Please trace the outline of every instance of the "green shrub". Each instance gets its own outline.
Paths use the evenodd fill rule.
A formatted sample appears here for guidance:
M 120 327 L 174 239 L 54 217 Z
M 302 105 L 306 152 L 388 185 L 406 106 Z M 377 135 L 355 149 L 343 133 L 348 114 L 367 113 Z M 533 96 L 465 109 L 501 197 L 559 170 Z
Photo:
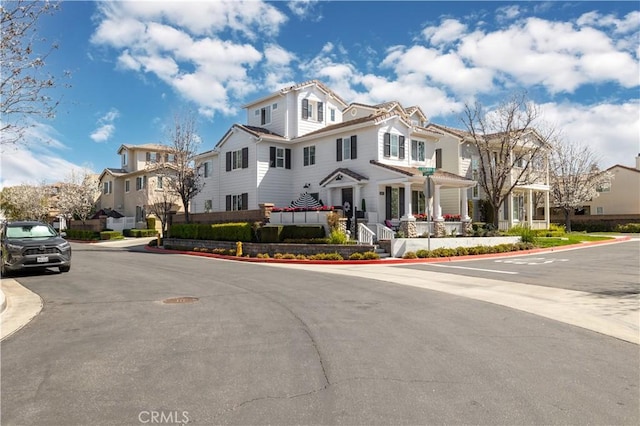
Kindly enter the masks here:
M 156 226 L 156 218 L 154 217 L 148 217 L 146 220 L 147 225 L 147 229 L 151 229 L 155 230 Z
M 640 233 L 640 223 L 629 223 L 625 224 L 620 224 L 615 227 L 615 231 L 617 232 L 626 233 Z
M 536 231 L 532 229 L 526 224 L 522 226 L 517 226 L 510 229 L 507 233 L 510 235 L 516 235 L 520 236 L 522 242 L 535 244 L 537 237 Z
M 346 234 L 338 230 L 333 230 L 329 236 L 329 244 L 346 244 L 348 240 L 348 238 Z
M 275 259 L 281 259 L 283 258 L 283 254 L 281 253 L 275 253 L 273 257 Z
M 349 257 L 349 260 L 363 260 L 363 256 L 362 253 L 357 252 L 353 252 Z
M 294 244 L 329 244 L 329 239 L 327 238 L 315 238 L 311 239 L 286 239 L 282 241 L 283 243 Z
M 362 253 L 363 259 L 366 260 L 377 260 L 380 258 L 379 254 L 372 251 L 369 251 Z
M 309 259 L 314 260 L 333 260 L 335 261 L 344 260 L 344 259 L 339 253 L 335 252 L 333 253 L 320 253 L 310 256 Z
M 281 237 L 283 240 L 290 239 L 303 239 L 324 238 L 326 235 L 323 225 L 285 225 L 283 228 Z
M 124 238 L 121 232 L 117 231 L 101 231 L 100 234 L 100 239 L 103 240 L 109 240 L 122 239 Z
M 281 235 L 284 227 L 281 225 L 268 225 L 270 226 L 265 226 L 261 228 L 260 233 L 260 241 L 263 243 L 277 243 L 282 241 Z
M 124 236 L 129 237 L 139 238 L 148 237 L 153 237 L 157 236 L 158 232 L 154 229 L 124 229 L 123 232 Z
M 410 252 L 406 252 L 403 256 L 403 259 L 414 259 L 418 258 L 417 254 L 415 252 L 409 251 Z
M 64 231 L 66 234 L 66 238 L 76 240 L 81 240 L 86 241 L 97 240 L 100 238 L 100 234 L 97 232 L 88 230 L 72 229 L 68 229 Z
M 416 251 L 416 254 L 418 258 L 427 258 L 431 257 L 431 254 L 429 250 L 425 249 L 420 249 Z
M 172 238 L 209 240 L 220 241 L 249 242 L 252 240 L 253 230 L 251 223 L 242 222 L 240 223 L 209 224 L 177 224 L 171 226 L 170 234 Z
M 456 248 L 456 255 L 459 256 L 465 256 L 469 254 L 468 249 L 465 247 L 460 247 Z
M 282 259 L 295 259 L 296 257 L 296 255 L 290 253 L 286 253 L 282 255 Z

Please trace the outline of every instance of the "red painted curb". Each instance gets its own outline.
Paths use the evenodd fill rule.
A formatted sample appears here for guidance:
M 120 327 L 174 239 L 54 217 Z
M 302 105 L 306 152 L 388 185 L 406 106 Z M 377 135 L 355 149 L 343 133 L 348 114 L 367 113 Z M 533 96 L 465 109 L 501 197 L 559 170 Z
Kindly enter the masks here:
M 615 238 L 609 240 L 585 242 L 578 244 L 564 246 L 499 253 L 460 256 L 410 259 L 403 259 L 399 258 L 391 260 L 344 260 L 340 261 L 328 260 L 312 260 L 260 258 L 242 257 L 189 251 L 162 249 L 155 247 L 145 246 L 145 250 L 152 252 L 170 254 L 180 254 L 204 257 L 217 258 L 217 259 L 255 263 L 278 263 L 309 264 L 328 265 L 326 264 L 339 265 L 396 264 L 429 263 L 446 262 L 470 260 L 489 258 L 525 255 L 547 252 L 552 252 L 573 249 L 581 247 L 597 245 L 611 244 L 631 240 L 631 236 Z

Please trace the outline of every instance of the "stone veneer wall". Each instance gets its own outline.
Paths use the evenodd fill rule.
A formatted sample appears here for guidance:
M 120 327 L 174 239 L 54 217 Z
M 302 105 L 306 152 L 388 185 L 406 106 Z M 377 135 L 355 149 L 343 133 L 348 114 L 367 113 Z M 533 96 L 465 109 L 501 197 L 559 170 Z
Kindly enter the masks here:
M 375 246 L 371 245 L 355 245 L 311 244 L 262 243 L 242 243 L 242 250 L 244 255 L 255 256 L 258 254 L 268 253 L 271 257 L 277 253 L 287 254 L 285 253 L 311 255 L 321 253 L 332 253 L 336 252 L 346 259 L 352 254 L 357 252 L 362 253 L 375 250 Z M 178 249 L 191 250 L 197 247 L 202 247 L 210 249 L 236 249 L 236 242 L 203 240 L 197 240 L 165 238 L 163 242 L 166 249 Z

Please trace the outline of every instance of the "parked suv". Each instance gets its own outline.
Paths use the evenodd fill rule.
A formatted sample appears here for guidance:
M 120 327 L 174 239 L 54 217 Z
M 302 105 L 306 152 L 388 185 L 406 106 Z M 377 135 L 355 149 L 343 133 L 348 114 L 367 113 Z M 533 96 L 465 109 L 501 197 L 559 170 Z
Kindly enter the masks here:
M 72 253 L 70 244 L 63 238 L 64 234 L 60 234 L 52 227 L 45 223 L 34 221 L 5 222 L 1 228 L 1 265 L 0 273 L 4 276 L 11 272 L 20 270 L 51 267 L 58 267 L 61 273 L 70 271 Z

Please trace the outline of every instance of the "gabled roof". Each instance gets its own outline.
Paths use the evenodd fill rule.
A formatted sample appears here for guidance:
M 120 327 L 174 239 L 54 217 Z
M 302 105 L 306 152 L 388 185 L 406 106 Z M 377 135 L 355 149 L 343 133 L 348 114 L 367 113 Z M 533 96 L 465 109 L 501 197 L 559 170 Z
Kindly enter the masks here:
M 98 180 L 101 181 L 104 175 L 108 173 L 115 177 L 123 176 L 123 175 L 127 174 L 127 171 L 121 168 L 105 168 L 101 174 L 99 175 Z
M 636 172 L 640 173 L 640 169 L 623 165 L 617 164 L 615 165 L 614 165 L 605 170 L 605 171 L 609 171 L 615 168 L 621 168 L 629 171 Z
M 123 149 L 134 150 L 160 151 L 169 151 L 172 149 L 169 146 L 155 143 L 149 143 L 145 144 L 137 145 L 127 144 L 123 144 L 118 148 L 117 154 L 121 153 Z
M 350 177 L 354 180 L 359 182 L 368 180 L 368 178 L 362 175 L 347 168 L 338 168 L 329 174 L 323 179 L 319 183 L 320 186 L 322 186 L 339 175 L 345 175 Z
M 243 105 L 242 108 L 248 108 L 253 105 L 263 102 L 271 98 L 281 96 L 289 92 L 297 90 L 303 89 L 310 86 L 315 86 L 329 96 L 335 99 L 345 107 L 349 106 L 342 98 L 326 86 L 321 82 L 314 79 L 293 85 L 285 87 L 277 91 Z
M 449 183 L 454 184 L 458 187 L 475 186 L 476 182 L 467 178 L 453 173 L 438 169 L 431 175 L 432 179 L 444 184 Z M 410 177 L 423 177 L 422 171 L 415 167 L 398 166 L 382 163 L 376 160 L 370 160 L 370 163 L 376 166 Z
M 266 129 L 260 127 L 238 124 L 233 124 L 231 127 L 216 144 L 214 148 L 214 152 L 218 148 L 223 145 L 226 140 L 234 133 L 235 129 L 240 130 L 258 139 L 266 138 L 270 140 L 275 141 L 288 142 L 288 139 L 278 134 Z

